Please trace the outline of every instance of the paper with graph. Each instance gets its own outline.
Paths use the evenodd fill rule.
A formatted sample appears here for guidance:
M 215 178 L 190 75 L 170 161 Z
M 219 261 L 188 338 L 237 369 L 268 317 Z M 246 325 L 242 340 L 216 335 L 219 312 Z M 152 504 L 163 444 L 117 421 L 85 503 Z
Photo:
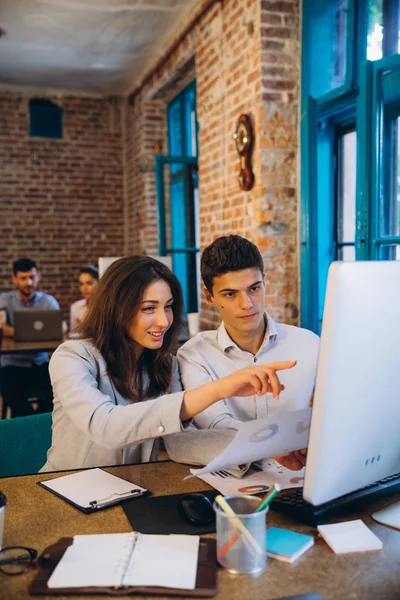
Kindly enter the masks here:
M 221 492 L 223 495 L 258 494 L 265 494 L 275 483 L 279 484 L 280 490 L 299 487 L 303 487 L 305 472 L 304 468 L 298 471 L 289 470 L 278 463 L 273 459 L 267 459 L 256 471 L 252 466 L 242 478 L 235 477 L 225 470 L 209 473 L 197 477 Z M 192 468 L 190 473 L 195 474 Z
M 242 423 L 231 443 L 217 456 L 204 467 L 200 469 L 192 469 L 192 473 L 197 476 L 264 459 L 307 447 L 311 415 L 311 407 L 301 410 L 281 413 L 269 418 L 254 420 Z

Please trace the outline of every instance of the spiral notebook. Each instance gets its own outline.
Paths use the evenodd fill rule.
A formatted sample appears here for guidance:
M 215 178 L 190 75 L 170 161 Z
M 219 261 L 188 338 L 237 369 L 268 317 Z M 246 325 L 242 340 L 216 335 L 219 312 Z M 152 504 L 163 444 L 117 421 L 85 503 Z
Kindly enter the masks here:
M 40 482 L 38 484 L 47 489 L 81 510 L 88 513 L 112 506 L 125 500 L 150 494 L 148 490 L 112 474 L 99 468 L 94 468 Z
M 199 537 L 186 535 L 147 535 L 132 532 L 128 534 L 112 534 L 78 535 L 74 537 L 73 543 L 67 550 L 46 584 L 49 588 L 82 587 L 117 587 L 146 586 L 150 585 L 191 590 L 195 588 L 199 545 Z
M 214 539 L 204 539 L 197 536 L 177 535 L 148 535 L 134 532 L 122 534 L 77 535 L 73 538 L 62 538 L 56 543 L 44 549 L 39 563 L 41 568 L 29 587 L 30 594 L 47 596 L 60 595 L 117 595 L 140 594 L 209 597 L 216 595 L 217 574 L 216 569 L 216 543 Z

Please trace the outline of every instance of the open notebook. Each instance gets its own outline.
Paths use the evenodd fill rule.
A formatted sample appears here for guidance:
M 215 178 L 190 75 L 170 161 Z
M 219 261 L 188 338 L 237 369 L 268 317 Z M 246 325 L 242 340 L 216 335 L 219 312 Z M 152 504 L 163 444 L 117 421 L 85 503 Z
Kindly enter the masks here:
M 100 586 L 98 587 L 145 586 L 152 585 L 173 588 L 194 589 L 196 581 L 199 541 L 199 536 L 175 535 L 147 535 L 136 533 L 127 534 L 75 535 L 73 543 L 67 550 L 48 581 L 48 588 L 83 587 Z
M 44 550 L 40 562 L 40 569 L 29 588 L 30 595 L 68 595 L 105 594 L 120 595 L 135 594 L 199 596 L 216 596 L 216 544 L 214 539 L 204 539 L 197 536 L 179 535 L 147 535 L 134 532 L 121 534 L 78 535 L 73 538 L 62 538 L 56 543 Z

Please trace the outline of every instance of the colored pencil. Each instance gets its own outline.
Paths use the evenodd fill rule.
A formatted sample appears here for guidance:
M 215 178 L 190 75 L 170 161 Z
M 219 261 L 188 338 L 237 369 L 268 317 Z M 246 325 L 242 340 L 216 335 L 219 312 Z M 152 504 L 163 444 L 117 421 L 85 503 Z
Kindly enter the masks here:
M 258 554 L 263 554 L 266 549 L 262 549 L 258 543 L 251 534 L 242 522 L 238 519 L 236 514 L 226 501 L 220 494 L 215 499 L 215 501 L 221 508 L 225 513 L 232 517 L 232 523 L 236 528 L 238 532 L 237 537 L 241 537 L 251 550 L 254 551 Z
M 261 500 L 260 503 L 254 511 L 255 513 L 260 512 L 265 509 L 280 491 L 280 487 L 278 484 L 274 484 L 274 485 Z M 229 539 L 218 554 L 218 558 L 223 558 L 225 555 L 236 542 L 240 536 L 236 533 Z

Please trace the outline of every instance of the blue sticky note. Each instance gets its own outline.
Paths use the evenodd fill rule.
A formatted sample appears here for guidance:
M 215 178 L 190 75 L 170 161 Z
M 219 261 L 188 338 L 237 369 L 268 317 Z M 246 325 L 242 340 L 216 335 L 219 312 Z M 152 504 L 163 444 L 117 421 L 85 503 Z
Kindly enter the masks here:
M 314 537 L 294 532 L 289 530 L 272 527 L 267 530 L 266 542 L 267 552 L 276 555 L 291 562 L 314 544 Z

